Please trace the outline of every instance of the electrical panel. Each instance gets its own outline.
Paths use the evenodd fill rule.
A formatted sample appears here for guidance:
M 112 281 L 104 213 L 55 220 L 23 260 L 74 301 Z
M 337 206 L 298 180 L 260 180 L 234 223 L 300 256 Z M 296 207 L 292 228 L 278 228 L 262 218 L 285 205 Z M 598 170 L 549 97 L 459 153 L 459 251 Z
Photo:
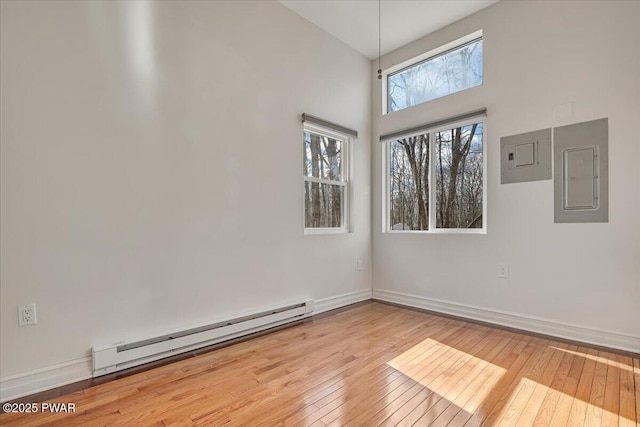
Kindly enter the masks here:
M 551 164 L 551 128 L 545 129 L 501 138 L 501 184 L 551 179 L 552 175 Z
M 554 182 L 554 219 L 556 223 L 601 222 L 608 222 L 608 118 L 554 128 L 554 163 L 555 167 Z

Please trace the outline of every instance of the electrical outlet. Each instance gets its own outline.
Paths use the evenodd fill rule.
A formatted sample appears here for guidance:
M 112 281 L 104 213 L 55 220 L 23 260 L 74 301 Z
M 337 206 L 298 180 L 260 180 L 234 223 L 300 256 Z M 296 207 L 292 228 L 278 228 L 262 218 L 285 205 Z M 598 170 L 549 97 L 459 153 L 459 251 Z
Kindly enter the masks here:
M 356 270 L 358 271 L 362 271 L 362 262 L 361 260 L 357 260 L 356 263 Z
M 22 305 L 18 306 L 19 322 L 19 326 L 23 326 L 32 325 L 37 323 L 36 310 L 36 304 L 29 304 L 27 305 Z
M 508 278 L 509 276 L 509 266 L 506 264 L 499 264 L 498 273 L 498 277 L 501 278 Z

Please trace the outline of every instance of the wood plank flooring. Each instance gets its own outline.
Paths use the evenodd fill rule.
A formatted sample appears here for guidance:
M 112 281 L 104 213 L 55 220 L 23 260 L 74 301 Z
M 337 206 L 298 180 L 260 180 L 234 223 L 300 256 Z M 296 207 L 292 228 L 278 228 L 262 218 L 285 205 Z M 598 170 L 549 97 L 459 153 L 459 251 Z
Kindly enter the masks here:
M 76 413 L 1 414 L 0 426 L 130 426 L 134 425 L 267 426 L 412 426 L 637 426 L 640 422 L 640 360 L 630 357 L 487 327 L 378 303 L 371 303 L 195 357 L 84 390 L 48 401 L 75 404 Z

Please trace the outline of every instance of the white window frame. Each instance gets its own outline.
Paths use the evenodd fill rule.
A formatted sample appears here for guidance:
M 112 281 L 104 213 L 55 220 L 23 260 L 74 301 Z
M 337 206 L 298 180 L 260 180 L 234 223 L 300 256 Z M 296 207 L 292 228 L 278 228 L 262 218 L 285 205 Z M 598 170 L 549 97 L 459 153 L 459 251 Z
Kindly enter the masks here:
M 442 98 L 440 97 L 404 108 L 396 111 L 388 111 L 388 79 L 389 75 L 410 67 L 446 52 L 457 48 L 478 39 L 483 39 L 483 31 L 479 30 L 470 34 L 445 44 L 420 55 L 400 63 L 383 71 L 382 74 L 382 115 L 395 113 L 409 109 Z M 471 87 L 458 92 L 452 94 L 463 92 L 484 85 L 484 56 L 483 58 L 483 81 L 480 85 Z M 443 96 L 444 97 L 453 95 L 451 94 Z
M 395 137 L 381 143 L 382 148 L 383 187 L 384 193 L 382 203 L 382 229 L 382 233 L 399 234 L 487 234 L 487 158 L 486 117 L 475 117 L 466 120 L 448 123 L 448 124 Z M 435 142 L 435 134 L 439 132 L 472 125 L 477 123 L 483 123 L 482 146 L 483 163 L 482 168 L 482 189 L 483 193 L 482 202 L 482 228 L 436 228 L 436 207 L 436 191 L 431 191 L 435 186 Z M 429 174 L 428 178 L 429 192 L 429 230 L 392 230 L 389 217 L 390 177 L 390 143 L 394 140 L 429 133 Z
M 350 137 L 346 135 L 315 124 L 307 123 L 303 123 L 303 134 L 309 132 L 337 140 L 341 141 L 342 148 L 341 171 L 342 181 L 336 181 L 317 178 L 303 174 L 302 207 L 304 234 L 312 235 L 315 234 L 344 234 L 349 232 L 350 192 Z M 307 182 L 314 182 L 322 184 L 337 185 L 342 186 L 343 190 L 341 203 L 342 221 L 342 227 L 306 227 L 305 187 Z

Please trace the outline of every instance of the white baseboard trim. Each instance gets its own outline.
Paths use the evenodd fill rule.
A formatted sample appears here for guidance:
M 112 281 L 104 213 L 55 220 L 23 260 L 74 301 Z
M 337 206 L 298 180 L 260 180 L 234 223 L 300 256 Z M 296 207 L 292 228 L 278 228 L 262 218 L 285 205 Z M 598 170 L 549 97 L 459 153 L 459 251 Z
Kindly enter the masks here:
M 635 353 L 640 353 L 640 337 L 627 335 L 614 332 L 600 330 L 538 318 L 500 311 L 466 305 L 387 290 L 375 289 L 371 292 L 373 299 L 427 310 L 440 313 L 447 314 L 498 325 L 575 341 L 622 350 Z
M 61 363 L 42 368 L 4 377 L 0 379 L 0 402 L 5 402 L 25 396 L 59 387 L 72 383 L 90 378 L 92 377 L 91 356 L 85 357 Z
M 315 304 L 313 314 L 317 314 L 338 308 L 363 301 L 370 300 L 372 296 L 372 292 L 370 288 L 360 290 L 326 298 L 315 300 Z

